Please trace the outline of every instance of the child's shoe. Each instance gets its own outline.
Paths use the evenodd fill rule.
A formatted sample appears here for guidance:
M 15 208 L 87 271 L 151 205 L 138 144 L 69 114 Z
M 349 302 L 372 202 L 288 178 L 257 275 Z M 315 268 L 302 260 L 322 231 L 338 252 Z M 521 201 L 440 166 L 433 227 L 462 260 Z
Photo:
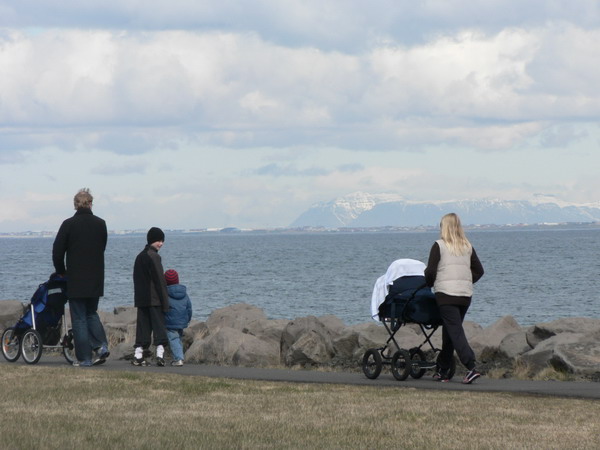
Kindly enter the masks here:
M 147 366 L 149 365 L 147 361 L 145 359 L 141 358 L 134 358 L 132 361 L 132 365 L 137 366 Z
M 164 358 L 160 357 L 158 357 L 156 358 L 157 364 L 157 366 L 163 367 L 165 366 L 165 362 Z

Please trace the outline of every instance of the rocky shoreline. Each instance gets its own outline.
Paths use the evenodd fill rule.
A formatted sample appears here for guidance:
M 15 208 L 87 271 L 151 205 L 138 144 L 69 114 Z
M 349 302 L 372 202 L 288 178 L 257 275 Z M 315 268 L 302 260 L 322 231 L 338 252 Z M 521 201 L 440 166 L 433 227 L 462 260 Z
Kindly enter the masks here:
M 261 309 L 247 303 L 240 303 L 215 310 L 205 322 L 193 321 L 184 333 L 184 346 L 186 363 L 199 363 L 261 367 L 327 367 L 360 370 L 363 356 L 368 349 L 382 347 L 390 336 L 382 325 L 374 322 L 348 326 L 334 315 L 301 317 L 292 320 L 267 318 Z M 551 368 L 574 379 L 600 382 L 600 319 L 584 318 L 565 318 L 526 327 L 520 326 L 512 316 L 505 316 L 486 328 L 465 320 L 465 332 L 477 356 L 478 366 L 484 372 L 493 371 L 495 376 L 510 378 L 518 367 L 521 374 L 532 378 Z M 131 359 L 135 335 L 136 311 L 134 307 L 117 307 L 112 313 L 100 311 L 109 339 L 111 358 Z M 399 329 L 395 337 L 401 348 L 410 349 L 421 345 L 425 338 L 417 324 L 407 324 Z M 2 300 L 0 304 L 0 330 L 13 325 L 23 313 L 23 303 L 12 300 Z M 441 347 L 441 329 L 430 338 L 435 347 Z M 426 351 L 432 347 L 426 343 L 421 349 Z

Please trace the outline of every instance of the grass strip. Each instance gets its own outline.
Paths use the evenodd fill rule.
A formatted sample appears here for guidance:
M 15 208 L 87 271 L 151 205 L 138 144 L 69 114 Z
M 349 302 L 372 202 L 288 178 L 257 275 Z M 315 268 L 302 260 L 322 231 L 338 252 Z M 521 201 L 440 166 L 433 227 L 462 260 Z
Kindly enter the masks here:
M 165 449 L 232 448 L 243 449 L 266 448 L 288 449 L 305 448 L 429 448 L 452 449 L 600 448 L 600 401 L 495 393 L 430 391 L 405 388 L 384 388 L 353 386 L 281 383 L 193 377 L 170 374 L 119 372 L 17 365 L 3 365 L 0 380 L 0 401 L 4 415 L 0 425 L 0 443 L 2 448 L 20 449 L 121 448 L 161 448 Z

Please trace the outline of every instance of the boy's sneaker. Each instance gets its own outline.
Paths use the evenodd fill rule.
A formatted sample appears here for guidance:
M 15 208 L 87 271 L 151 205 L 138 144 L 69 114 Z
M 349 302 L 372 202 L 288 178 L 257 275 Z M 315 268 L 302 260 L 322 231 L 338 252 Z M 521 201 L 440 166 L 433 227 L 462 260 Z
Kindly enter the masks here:
M 171 362 L 171 366 L 183 366 L 183 360 L 176 360 Z
M 470 384 L 475 380 L 481 376 L 481 372 L 480 374 L 476 369 L 472 369 L 467 372 L 462 382 L 464 384 Z
M 141 358 L 133 358 L 132 363 L 132 365 L 137 366 L 147 366 L 149 365 L 147 361 L 145 359 Z
M 157 366 L 163 367 L 165 366 L 165 362 L 164 358 L 160 357 L 158 357 L 156 358 Z
M 105 363 L 110 353 L 107 347 L 107 346 L 104 345 L 102 346 L 96 350 L 96 357 L 93 362 L 93 365 L 99 365 Z

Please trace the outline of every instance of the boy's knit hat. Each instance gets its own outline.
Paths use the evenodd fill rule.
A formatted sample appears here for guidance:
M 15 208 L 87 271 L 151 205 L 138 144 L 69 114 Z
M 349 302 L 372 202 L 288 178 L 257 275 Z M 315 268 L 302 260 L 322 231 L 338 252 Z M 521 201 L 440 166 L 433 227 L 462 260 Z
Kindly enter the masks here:
M 170 269 L 165 272 L 164 277 L 165 275 L 166 284 L 169 285 L 179 284 L 179 279 L 178 274 L 175 270 L 171 269 Z
M 158 241 L 164 241 L 165 237 L 164 233 L 161 229 L 156 227 L 151 227 L 153 228 L 150 228 L 147 234 L 147 244 L 151 244 Z

